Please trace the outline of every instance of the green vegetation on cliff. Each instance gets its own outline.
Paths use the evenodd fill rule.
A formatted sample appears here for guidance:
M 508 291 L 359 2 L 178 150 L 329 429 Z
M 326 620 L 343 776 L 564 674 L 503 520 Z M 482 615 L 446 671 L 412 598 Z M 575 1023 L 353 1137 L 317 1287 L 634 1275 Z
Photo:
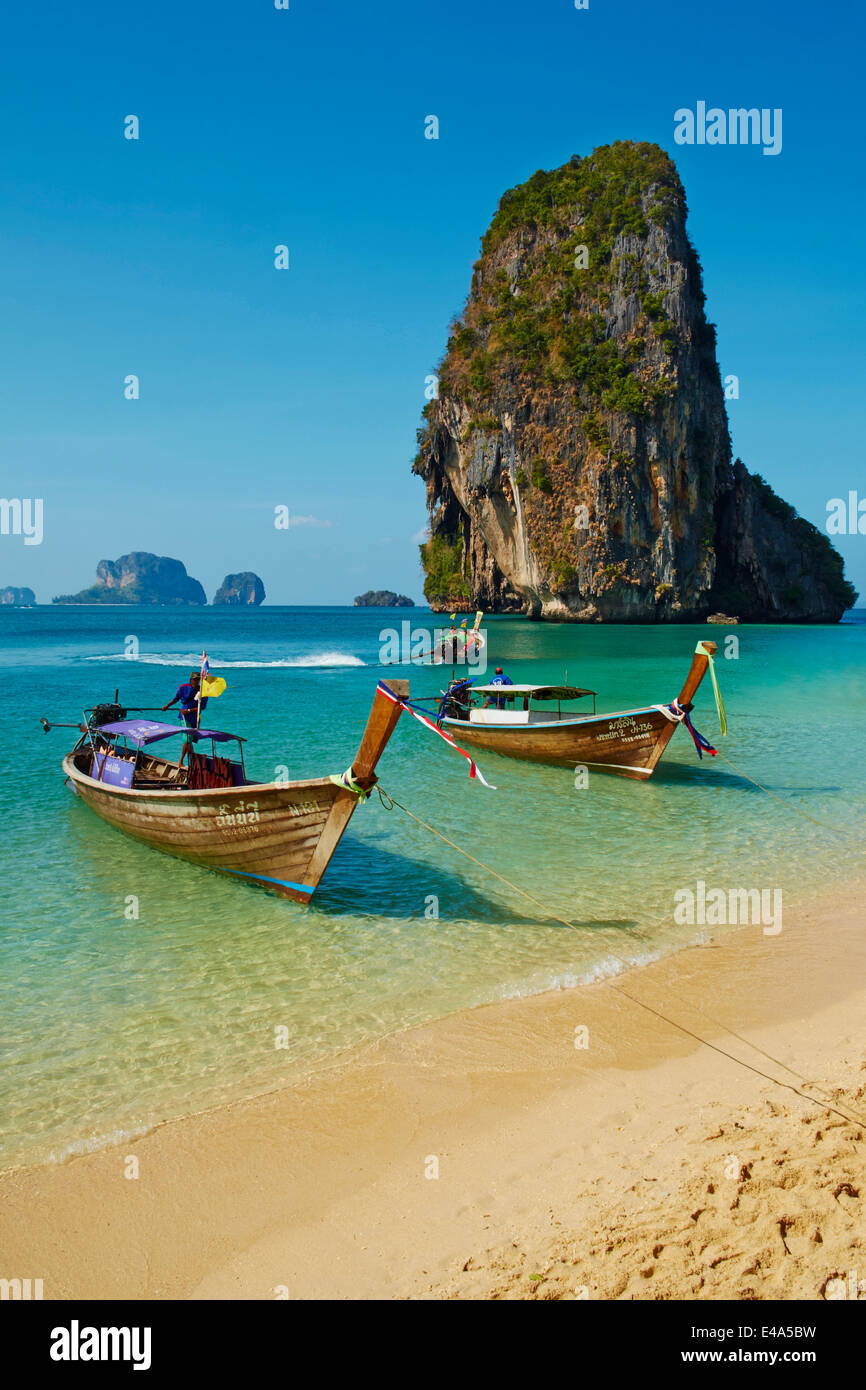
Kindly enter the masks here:
M 581 211 L 587 237 L 603 259 L 609 258 L 615 237 L 622 231 L 632 231 L 639 237 L 647 236 L 648 224 L 643 209 L 643 194 L 654 188 L 656 196 L 649 213 L 651 220 L 663 223 L 680 201 L 684 201 L 683 189 L 673 162 L 658 146 L 644 142 L 619 142 L 598 148 L 587 159 L 574 155 L 567 165 L 550 171 L 539 170 L 527 181 L 505 193 L 482 243 L 482 254 L 489 255 L 512 229 L 530 226 L 568 226 L 568 214 L 577 206 Z
M 420 547 L 423 568 L 425 572 L 424 595 L 431 603 L 446 605 L 455 600 L 467 600 L 470 596 L 470 586 L 463 574 L 463 540 L 450 541 L 444 536 L 434 536 Z
M 669 355 L 675 351 L 673 326 L 664 314 L 663 293 L 650 294 L 640 262 L 612 255 L 617 237 L 626 232 L 645 239 L 653 222 L 662 226 L 675 210 L 685 211 L 684 194 L 674 165 L 658 146 L 618 142 L 552 171 L 539 171 L 523 184 L 505 194 L 482 244 L 482 258 L 476 266 L 469 303 L 452 330 L 440 372 L 440 391 L 489 395 L 504 376 L 527 375 L 552 387 L 570 385 L 586 408 L 597 402 L 606 409 L 642 415 L 674 388 L 666 373 L 646 380 L 635 373 L 647 333 L 661 338 Z M 646 318 L 633 341 L 624 345 L 608 334 L 604 313 L 618 284 L 634 281 Z M 507 237 L 532 238 L 534 256 L 511 277 L 505 266 L 497 263 Z

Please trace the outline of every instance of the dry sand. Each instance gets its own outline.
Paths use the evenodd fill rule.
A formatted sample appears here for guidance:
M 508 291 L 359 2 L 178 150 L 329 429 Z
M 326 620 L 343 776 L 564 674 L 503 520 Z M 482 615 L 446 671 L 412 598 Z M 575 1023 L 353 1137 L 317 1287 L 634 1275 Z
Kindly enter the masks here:
M 860 887 L 788 913 L 780 936 L 743 929 L 607 983 L 479 1008 L 386 1039 L 269 1096 L 165 1124 L 133 1143 L 0 1178 L 0 1273 L 43 1278 L 45 1298 L 526 1298 L 817 1299 L 829 1291 L 850 1296 L 858 1279 L 866 1299 L 866 1127 L 833 1114 L 826 1096 L 866 1117 L 866 944 Z M 736 1063 L 727 1053 L 813 1097 L 807 1099 Z M 719 1020 L 771 1054 L 775 1062 L 723 1030 Z M 628 999 L 622 990 L 679 1023 L 680 1029 Z M 128 1155 L 138 1158 L 139 1177 L 126 1178 Z M 588 1028 L 588 1048 L 574 1047 L 582 1027 Z

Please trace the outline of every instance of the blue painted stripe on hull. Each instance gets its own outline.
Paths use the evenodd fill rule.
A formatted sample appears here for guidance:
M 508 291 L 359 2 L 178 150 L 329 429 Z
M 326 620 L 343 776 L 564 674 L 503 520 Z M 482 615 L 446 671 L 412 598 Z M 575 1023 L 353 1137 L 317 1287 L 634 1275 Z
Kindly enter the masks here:
M 272 883 L 290 888 L 300 892 L 312 894 L 315 890 L 315 888 L 290 881 L 281 880 L 263 875 L 237 869 L 225 868 L 224 872 L 234 873 L 243 876 L 250 877 L 262 882 Z

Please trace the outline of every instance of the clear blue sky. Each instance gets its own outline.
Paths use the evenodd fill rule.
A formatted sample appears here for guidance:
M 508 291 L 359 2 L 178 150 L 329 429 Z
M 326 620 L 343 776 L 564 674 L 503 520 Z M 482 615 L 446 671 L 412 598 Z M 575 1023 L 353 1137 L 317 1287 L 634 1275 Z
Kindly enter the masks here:
M 463 304 L 480 239 L 504 189 L 615 138 L 655 140 L 675 156 L 690 202 L 689 230 L 704 264 L 709 317 L 717 323 L 721 371 L 739 375 L 741 396 L 729 406 L 735 453 L 822 528 L 829 497 L 865 490 L 864 419 L 862 12 L 855 4 L 734 0 L 712 5 L 595 0 L 582 12 L 569 0 L 383 0 L 377 4 L 293 0 L 287 12 L 265 0 L 79 5 L 50 1 L 6 9 L 0 67 L 2 130 L 0 413 L 3 495 L 45 498 L 45 537 L 41 547 L 0 536 L 0 584 L 31 584 L 41 602 L 92 582 L 96 561 L 139 548 L 180 557 L 211 594 L 227 570 L 255 569 L 275 603 L 347 602 L 367 587 L 393 587 L 421 599 L 416 535 L 424 525 L 423 485 L 409 473 L 427 374 L 442 354 L 449 319 Z M 696 104 L 784 108 L 782 154 L 769 158 L 753 147 L 675 147 L 673 112 Z M 866 536 L 841 538 L 849 576 L 866 595 Z M 274 530 L 273 506 L 325 523 Z M 123 399 L 126 374 L 140 375 L 141 400 Z M 273 269 L 275 244 L 290 246 L 291 269 Z M 140 141 L 122 138 L 127 114 L 141 118 Z M 440 140 L 424 139 L 424 116 L 439 116 Z

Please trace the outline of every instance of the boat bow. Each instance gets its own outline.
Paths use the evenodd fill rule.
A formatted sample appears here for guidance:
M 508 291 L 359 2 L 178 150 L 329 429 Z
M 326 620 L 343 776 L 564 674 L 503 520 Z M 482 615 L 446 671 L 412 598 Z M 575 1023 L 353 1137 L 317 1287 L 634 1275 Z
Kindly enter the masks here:
M 98 755 L 87 750 L 84 740 L 64 759 L 63 768 L 75 793 L 107 823 L 150 846 L 199 865 L 248 879 L 292 900 L 308 902 L 319 883 L 355 809 L 376 783 L 376 765 L 403 711 L 377 689 L 358 751 L 349 769 L 341 776 L 325 776 L 292 782 L 252 783 L 195 788 L 166 781 L 145 786 L 111 784 L 90 774 Z M 408 695 L 408 681 L 394 682 L 401 695 Z M 175 763 L 162 765 L 164 769 L 176 769 Z

